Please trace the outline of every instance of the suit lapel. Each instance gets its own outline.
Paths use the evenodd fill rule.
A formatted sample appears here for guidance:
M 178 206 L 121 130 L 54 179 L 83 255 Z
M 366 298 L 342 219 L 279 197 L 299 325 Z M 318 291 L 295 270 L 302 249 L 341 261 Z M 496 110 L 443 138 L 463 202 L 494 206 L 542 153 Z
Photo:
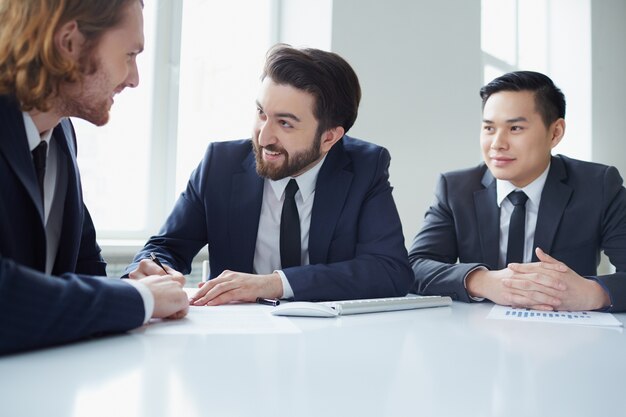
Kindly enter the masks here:
M 40 194 L 33 163 L 30 153 L 22 114 L 16 104 L 12 103 L 5 95 L 0 98 L 0 126 L 2 126 L 2 138 L 0 138 L 0 153 L 14 172 L 19 180 L 23 185 L 38 210 L 42 224 L 44 224 L 43 204 Z
M 354 173 L 345 168 L 350 164 L 350 160 L 343 148 L 343 140 L 335 144 L 327 156 L 317 178 L 311 218 L 309 240 L 309 264 L 326 263 L 331 240 L 351 185 Z
M 244 271 L 252 271 L 263 195 L 263 189 L 264 179 L 257 174 L 254 155 L 252 150 L 243 163 L 243 171 L 233 176 L 229 206 L 231 215 L 230 226 L 230 253 L 235 254 L 234 263 L 241 266 L 239 270 Z
M 499 245 L 499 225 L 500 215 L 496 197 L 496 181 L 487 168 L 481 182 L 485 188 L 474 193 L 474 202 L 477 216 L 478 232 L 480 238 L 482 255 L 484 262 L 494 268 L 498 267 Z
M 53 272 L 58 273 L 75 269 L 79 250 L 78 245 L 81 239 L 83 220 L 83 211 L 76 207 L 82 207 L 82 203 L 79 172 L 76 161 L 75 135 L 69 122 L 66 118 L 55 128 L 53 135 L 59 151 L 57 186 L 55 200 L 64 195 L 62 222 L 62 226 L 57 255 Z M 65 193 L 61 192 L 63 185 L 58 183 L 62 178 L 66 178 Z M 55 201 L 55 207 L 59 207 Z M 66 171 L 61 174 L 61 170 Z
M 541 199 L 535 231 L 534 245 L 533 248 L 539 247 L 547 253 L 551 252 L 555 236 L 565 209 L 573 191 L 571 187 L 562 182 L 568 177 L 566 171 L 561 159 L 556 157 L 552 157 L 550 169 L 541 195 Z M 533 261 L 537 261 L 537 258 L 533 251 Z

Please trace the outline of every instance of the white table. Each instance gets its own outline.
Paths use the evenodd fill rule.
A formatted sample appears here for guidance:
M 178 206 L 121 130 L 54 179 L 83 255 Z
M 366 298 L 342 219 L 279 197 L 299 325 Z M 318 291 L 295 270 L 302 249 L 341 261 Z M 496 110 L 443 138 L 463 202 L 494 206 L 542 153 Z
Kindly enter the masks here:
M 615 329 L 492 320 L 485 318 L 493 305 L 455 303 L 450 307 L 334 318 L 280 318 L 269 315 L 270 306 L 252 305 L 194 308 L 185 322 L 156 323 L 128 334 L 0 358 L 0 415 L 4 417 L 35 416 L 149 416 L 446 416 L 613 416 L 626 414 L 626 333 Z M 626 313 L 616 317 L 625 324 Z

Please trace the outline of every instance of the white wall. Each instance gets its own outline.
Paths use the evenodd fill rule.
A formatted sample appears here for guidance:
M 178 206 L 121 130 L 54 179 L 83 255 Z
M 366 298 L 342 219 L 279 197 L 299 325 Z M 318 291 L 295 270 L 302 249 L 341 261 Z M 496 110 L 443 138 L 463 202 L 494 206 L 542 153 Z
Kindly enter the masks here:
M 332 49 L 347 59 L 355 69 L 361 81 L 363 97 L 357 122 L 348 134 L 385 146 L 391 153 L 391 182 L 394 187 L 394 195 L 402 220 L 406 242 L 409 246 L 421 224 L 425 211 L 433 200 L 433 191 L 439 172 L 475 165 L 481 160 L 479 149 L 480 103 L 478 91 L 482 84 L 482 59 L 480 45 L 480 0 L 414 0 L 335 0 L 333 4 Z
M 391 180 L 403 224 L 407 247 L 421 226 L 423 214 L 432 201 L 435 182 L 440 172 L 471 166 L 481 161 L 478 140 L 480 121 L 480 102 L 478 91 L 482 84 L 482 56 L 480 46 L 481 0 L 386 0 L 333 0 L 332 50 L 344 56 L 354 67 L 361 81 L 363 96 L 359 117 L 350 134 L 386 146 L 392 154 Z M 626 172 L 626 27 L 626 0 L 589 1 L 590 10 L 572 9 L 568 0 L 555 0 L 551 3 L 553 27 L 560 32 L 553 37 L 551 68 L 555 82 L 565 90 L 568 104 L 568 127 L 592 136 L 591 160 L 616 166 L 624 176 Z M 588 78 L 591 71 L 591 92 L 579 97 L 567 95 L 568 85 L 577 77 Z M 574 41 L 579 22 L 591 21 L 591 45 Z M 591 68 L 581 63 L 570 69 L 562 68 L 563 54 L 567 54 L 568 63 L 590 53 L 592 58 Z M 576 116 L 581 111 L 593 112 L 591 126 L 584 124 Z M 556 152 L 566 152 L 566 147 Z
M 592 160 L 616 166 L 622 175 L 626 177 L 626 23 L 626 1 L 622 0 L 591 1 L 592 39 L 592 98 L 593 102 L 592 119 L 592 130 L 593 134 L 592 153 Z

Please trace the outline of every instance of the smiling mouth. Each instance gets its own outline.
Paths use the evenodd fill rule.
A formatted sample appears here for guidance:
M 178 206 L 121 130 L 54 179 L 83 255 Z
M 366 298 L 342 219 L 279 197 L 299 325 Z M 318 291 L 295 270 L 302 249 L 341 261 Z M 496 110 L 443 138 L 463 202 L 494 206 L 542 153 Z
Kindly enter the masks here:
M 515 160 L 514 158 L 502 157 L 490 157 L 492 166 L 499 167 L 503 167 L 508 165 L 514 162 Z
M 262 151 L 263 159 L 268 162 L 277 161 L 282 158 L 283 158 L 283 152 L 279 151 L 274 151 L 263 148 Z

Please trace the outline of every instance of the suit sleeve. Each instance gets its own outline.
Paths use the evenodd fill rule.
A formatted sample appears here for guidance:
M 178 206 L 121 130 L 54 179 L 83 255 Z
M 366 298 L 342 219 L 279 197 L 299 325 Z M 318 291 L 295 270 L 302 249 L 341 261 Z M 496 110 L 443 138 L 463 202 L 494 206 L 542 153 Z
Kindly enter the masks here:
M 203 201 L 203 197 L 206 192 L 206 184 L 207 172 L 211 164 L 212 152 L 212 143 L 208 148 L 204 159 L 191 175 L 186 188 L 181 194 L 157 235 L 150 237 L 143 248 L 135 256 L 132 263 L 126 268 L 124 276 L 126 276 L 136 268 L 141 260 L 149 257 L 150 252 L 154 252 L 163 262 L 184 274 L 191 273 L 191 266 L 194 256 L 208 243 L 206 214 Z
M 617 271 L 612 274 L 588 278 L 597 279 L 608 290 L 612 304 L 610 311 L 617 312 L 626 311 L 626 190 L 623 186 L 623 180 L 615 167 L 608 167 L 604 179 L 604 199 L 603 203 L 605 208 L 602 227 L 602 248 Z
M 437 184 L 435 194 L 435 201 L 426 213 L 422 228 L 415 238 L 409 251 L 409 259 L 414 275 L 414 283 L 412 292 L 424 295 L 446 295 L 455 300 L 470 302 L 471 300 L 465 288 L 464 281 L 466 275 L 475 268 L 486 265 L 478 263 L 456 263 L 459 257 L 454 213 L 449 203 L 449 192 L 446 179 L 442 174 Z
M 389 175 L 390 156 L 387 150 L 381 148 L 369 189 L 362 202 L 358 213 L 352 213 L 357 222 L 357 234 L 353 258 L 334 262 L 290 268 L 284 270 L 294 292 L 294 300 L 334 300 L 402 296 L 406 295 L 411 284 L 412 276 L 408 261 L 400 219 L 392 195 L 392 188 L 388 181 Z
M 83 223 L 80 246 L 76 266 L 76 273 L 80 274 L 96 276 L 106 276 L 106 263 L 102 257 L 100 248 L 96 240 L 96 231 L 90 215 L 86 207 L 83 206 L 84 219 Z
M 106 276 L 106 263 L 101 255 L 101 250 L 96 240 L 96 230 L 88 210 L 82 201 L 82 190 L 80 190 L 79 199 L 82 209 L 82 214 L 83 220 L 79 250 L 76 263 L 75 273 L 96 276 Z M 75 159 L 78 151 L 75 131 L 73 125 L 69 119 L 64 119 L 60 124 L 60 128 L 68 142 L 68 146 Z
M 95 335 L 126 331 L 142 325 L 144 318 L 143 302 L 139 293 L 130 285 L 120 280 L 67 274 L 57 277 L 45 275 L 0 256 L 0 354 L 3 354 L 69 342 Z

